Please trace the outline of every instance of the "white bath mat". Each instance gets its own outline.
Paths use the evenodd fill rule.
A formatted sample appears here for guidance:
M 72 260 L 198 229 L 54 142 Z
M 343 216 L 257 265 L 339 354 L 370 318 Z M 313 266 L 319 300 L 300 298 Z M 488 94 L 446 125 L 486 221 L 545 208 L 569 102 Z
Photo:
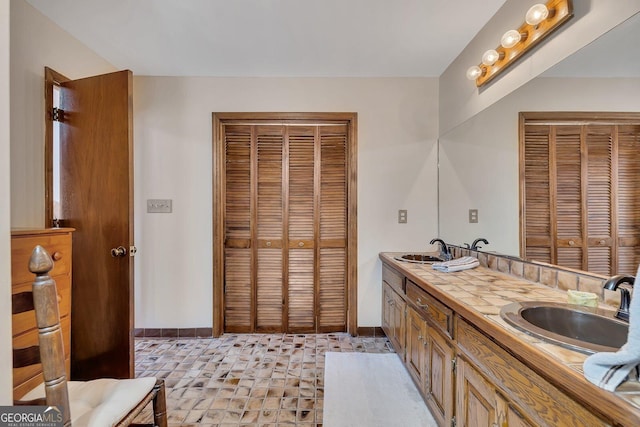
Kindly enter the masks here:
M 323 423 L 324 427 L 413 427 L 429 427 L 437 425 L 397 354 L 393 353 L 384 354 L 327 352 L 325 362 L 325 377 Z

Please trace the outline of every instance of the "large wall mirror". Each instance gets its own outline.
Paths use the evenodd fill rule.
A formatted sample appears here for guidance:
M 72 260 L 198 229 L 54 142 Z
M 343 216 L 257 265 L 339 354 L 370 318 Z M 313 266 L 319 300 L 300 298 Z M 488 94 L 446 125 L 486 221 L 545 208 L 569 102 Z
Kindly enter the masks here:
M 439 219 L 440 237 L 453 244 L 463 245 L 481 237 L 490 241 L 481 250 L 520 257 L 519 134 L 518 118 L 520 112 L 640 112 L 640 42 L 640 14 L 637 14 L 541 75 L 439 138 Z M 478 209 L 477 223 L 470 223 L 469 214 L 470 209 Z

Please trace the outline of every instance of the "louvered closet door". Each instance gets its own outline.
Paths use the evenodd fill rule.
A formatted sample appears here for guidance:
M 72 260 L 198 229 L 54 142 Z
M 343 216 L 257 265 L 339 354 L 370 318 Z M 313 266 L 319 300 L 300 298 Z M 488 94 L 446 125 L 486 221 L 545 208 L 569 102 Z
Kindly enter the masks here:
M 640 141 L 640 125 L 619 126 L 618 133 L 618 171 L 617 180 L 618 234 L 618 265 L 617 271 L 624 274 L 634 275 L 640 263 Z
M 320 137 L 319 238 L 320 242 L 319 257 L 318 332 L 346 331 L 346 270 L 347 248 L 346 244 L 347 234 L 347 183 L 346 170 L 347 148 L 347 126 L 322 126 L 319 131 Z
M 612 213 L 613 204 L 612 195 L 612 155 L 614 130 L 612 126 L 585 126 L 587 153 L 586 157 L 587 179 L 587 201 L 586 205 L 587 217 L 588 249 L 587 270 L 593 272 L 605 275 L 610 275 L 611 271 L 613 243 L 612 232 L 614 217 Z
M 284 128 L 280 126 L 256 126 L 257 188 L 257 201 L 254 213 L 256 219 L 255 226 L 257 260 L 256 282 L 255 291 L 257 298 L 256 319 L 256 330 L 260 332 L 280 332 L 284 330 L 283 317 L 283 231 L 284 211 L 283 182 L 283 166 Z
M 552 245 L 552 239 L 550 203 L 551 194 L 550 185 L 550 162 L 551 158 L 550 151 L 550 126 L 541 126 L 529 125 L 525 127 L 524 166 L 524 182 L 523 186 L 524 198 L 524 224 L 525 240 L 523 256 L 528 259 L 532 259 L 544 262 L 550 263 L 552 259 L 551 251 Z
M 317 224 L 315 202 L 315 174 L 316 126 L 293 126 L 288 128 L 288 168 L 289 172 L 288 181 L 288 323 L 289 332 L 315 332 L 316 322 L 316 282 L 315 229 Z
M 288 332 L 297 333 L 346 331 L 347 305 L 347 175 L 348 129 L 346 125 L 226 125 L 224 130 L 226 171 L 224 281 L 224 330 L 230 332 Z
M 253 208 L 252 195 L 251 168 L 251 148 L 252 130 L 250 126 L 226 126 L 224 138 L 225 142 L 226 193 L 225 232 L 225 243 L 224 266 L 225 270 L 224 299 L 224 306 L 225 332 L 249 332 L 253 331 L 252 252 L 251 244 L 252 220 L 251 213 Z
M 581 154 L 581 126 L 564 126 L 560 127 L 551 127 L 551 139 L 555 154 L 551 159 L 554 173 L 550 179 L 556 184 L 552 192 L 555 196 L 555 201 L 551 199 L 552 220 L 555 224 L 552 228 L 552 235 L 558 236 L 555 240 L 556 263 L 563 266 L 579 269 L 583 268 L 583 247 L 582 229 L 583 223 L 582 216 L 583 210 Z

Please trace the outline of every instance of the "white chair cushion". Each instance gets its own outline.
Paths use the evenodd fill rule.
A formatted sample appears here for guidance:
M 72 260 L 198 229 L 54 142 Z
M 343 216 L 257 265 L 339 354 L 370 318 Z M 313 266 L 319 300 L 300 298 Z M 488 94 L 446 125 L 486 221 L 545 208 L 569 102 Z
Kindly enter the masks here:
M 156 377 L 144 377 L 142 378 L 117 380 L 113 379 L 99 379 L 85 382 L 73 381 L 67 382 L 69 395 L 72 424 L 75 427 L 85 426 L 98 427 L 115 425 L 131 411 L 152 389 L 156 382 Z M 24 396 L 21 400 L 30 400 L 45 397 L 44 384 L 40 384 Z

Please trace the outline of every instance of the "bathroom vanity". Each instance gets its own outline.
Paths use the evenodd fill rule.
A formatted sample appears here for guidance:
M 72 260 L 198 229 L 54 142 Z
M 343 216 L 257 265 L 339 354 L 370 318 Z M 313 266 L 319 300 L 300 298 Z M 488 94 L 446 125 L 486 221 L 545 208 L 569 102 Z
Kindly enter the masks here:
M 474 252 L 481 262 L 481 267 L 454 273 L 437 272 L 431 265 L 399 261 L 396 253 L 381 253 L 382 267 L 382 326 L 389 339 L 420 391 L 426 403 L 440 426 L 615 426 L 640 426 L 640 382 L 626 382 L 614 393 L 608 392 L 588 382 L 582 375 L 582 364 L 588 355 L 543 341 L 509 325 L 500 316 L 501 307 L 514 302 L 534 301 L 566 302 L 566 290 L 572 288 L 597 292 L 603 300 L 602 278 L 553 266 L 534 264 L 495 255 Z M 457 247 L 455 257 L 471 254 Z

